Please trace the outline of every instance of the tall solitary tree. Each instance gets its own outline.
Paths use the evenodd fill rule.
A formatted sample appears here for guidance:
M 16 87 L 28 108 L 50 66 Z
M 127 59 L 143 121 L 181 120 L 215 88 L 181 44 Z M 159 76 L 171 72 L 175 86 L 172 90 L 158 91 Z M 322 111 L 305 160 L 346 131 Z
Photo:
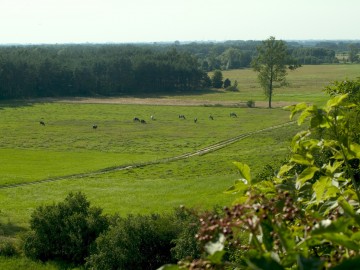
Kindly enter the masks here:
M 259 73 L 258 75 L 258 79 L 265 93 L 269 100 L 269 108 L 271 108 L 271 104 L 273 92 L 273 87 L 280 87 L 286 85 L 286 63 L 288 59 L 288 55 L 286 43 L 281 40 L 276 40 L 275 37 L 271 37 L 264 41 L 263 41 L 261 45 L 257 47 L 257 55 L 253 60 L 251 64 L 254 70 Z

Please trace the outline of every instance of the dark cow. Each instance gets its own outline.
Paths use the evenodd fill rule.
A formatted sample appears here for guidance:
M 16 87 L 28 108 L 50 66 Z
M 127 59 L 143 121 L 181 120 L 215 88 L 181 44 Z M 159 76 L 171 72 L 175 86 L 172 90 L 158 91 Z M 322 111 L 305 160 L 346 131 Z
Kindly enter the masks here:
M 96 125 L 91 126 L 94 128 L 92 129 L 97 129 L 98 126 Z
M 135 121 L 140 122 L 140 119 L 136 117 L 133 118 L 134 123 Z
M 43 121 L 38 122 L 41 124 L 39 125 L 45 126 L 45 122 Z
M 146 121 L 142 119 L 142 120 L 139 121 L 143 124 L 146 124 Z
M 185 116 L 186 115 L 181 115 L 183 114 L 179 115 L 179 119 L 186 119 Z
M 195 118 L 194 119 L 194 123 L 197 123 L 197 120 L 199 119 Z
M 230 117 L 237 117 L 237 114 L 233 112 L 231 112 L 230 115 Z

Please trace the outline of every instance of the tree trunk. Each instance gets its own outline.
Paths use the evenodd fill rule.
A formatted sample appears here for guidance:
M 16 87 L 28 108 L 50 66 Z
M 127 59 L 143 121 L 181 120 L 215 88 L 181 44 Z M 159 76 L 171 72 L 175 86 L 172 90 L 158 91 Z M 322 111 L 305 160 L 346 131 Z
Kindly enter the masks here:
M 271 73 L 269 85 L 269 103 L 268 108 L 273 108 L 271 107 L 272 95 L 272 89 L 273 91 L 272 86 L 273 88 L 272 83 L 272 78 L 273 78 L 272 74 L 272 70 L 271 68 Z

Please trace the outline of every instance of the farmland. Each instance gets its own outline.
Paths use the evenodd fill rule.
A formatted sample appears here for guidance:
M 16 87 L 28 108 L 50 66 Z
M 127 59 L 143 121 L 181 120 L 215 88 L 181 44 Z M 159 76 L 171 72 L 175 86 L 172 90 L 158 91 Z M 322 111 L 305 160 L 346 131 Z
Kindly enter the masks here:
M 27 229 L 30 216 L 33 210 L 40 205 L 61 201 L 70 191 L 83 191 L 94 205 L 101 207 L 108 214 L 118 213 L 122 215 L 141 213 L 167 212 L 182 204 L 198 208 L 210 208 L 214 206 L 230 204 L 235 197 L 223 194 L 238 176 L 233 160 L 249 163 L 255 176 L 268 164 L 277 164 L 285 158 L 288 152 L 289 141 L 299 128 L 295 124 L 258 133 L 237 141 L 217 151 L 169 162 L 153 162 L 196 151 L 233 137 L 288 122 L 289 112 L 282 110 L 282 105 L 304 102 L 323 104 L 327 97 L 321 90 L 331 81 L 355 78 L 360 72 L 360 65 L 330 65 L 326 66 L 305 66 L 288 75 L 289 87 L 275 90 L 274 101 L 275 108 L 270 110 L 265 108 L 266 101 L 256 81 L 256 74 L 248 69 L 223 72 L 224 78 L 238 81 L 240 92 L 211 91 L 182 95 L 163 96 L 149 95 L 141 99 L 141 104 L 123 104 L 135 103 L 133 97 L 126 97 L 124 102 L 116 102 L 116 98 L 100 99 L 15 101 L 0 104 L 0 165 L 0 227 L 3 236 L 16 237 L 18 233 Z M 235 105 L 254 99 L 256 108 L 248 108 Z M 147 166 L 134 167 L 124 170 L 115 169 L 143 163 L 154 163 Z M 134 122 L 133 117 L 145 118 L 146 124 Z M 228 116 L 233 111 L 239 117 L 233 118 Z M 179 119 L 178 114 L 185 114 L 187 119 Z M 38 121 L 45 121 L 45 126 L 40 125 Z M 151 114 L 155 116 L 155 120 L 150 119 Z M 91 127 L 97 123 L 97 130 Z M 215 120 L 209 119 L 210 114 Z M 198 120 L 194 123 L 195 116 Z

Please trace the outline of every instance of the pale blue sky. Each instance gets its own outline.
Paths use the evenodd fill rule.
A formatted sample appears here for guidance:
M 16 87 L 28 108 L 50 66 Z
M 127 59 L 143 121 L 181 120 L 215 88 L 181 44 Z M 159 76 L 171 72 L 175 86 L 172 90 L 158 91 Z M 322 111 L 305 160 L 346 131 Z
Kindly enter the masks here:
M 163 41 L 250 40 L 262 40 L 274 35 L 278 39 L 290 40 L 319 39 L 360 39 L 360 0 L 301 0 L 296 1 L 288 0 L 137 0 L 0 0 L 0 43 L 77 43 L 92 42 L 96 43 L 115 42 L 156 42 Z

